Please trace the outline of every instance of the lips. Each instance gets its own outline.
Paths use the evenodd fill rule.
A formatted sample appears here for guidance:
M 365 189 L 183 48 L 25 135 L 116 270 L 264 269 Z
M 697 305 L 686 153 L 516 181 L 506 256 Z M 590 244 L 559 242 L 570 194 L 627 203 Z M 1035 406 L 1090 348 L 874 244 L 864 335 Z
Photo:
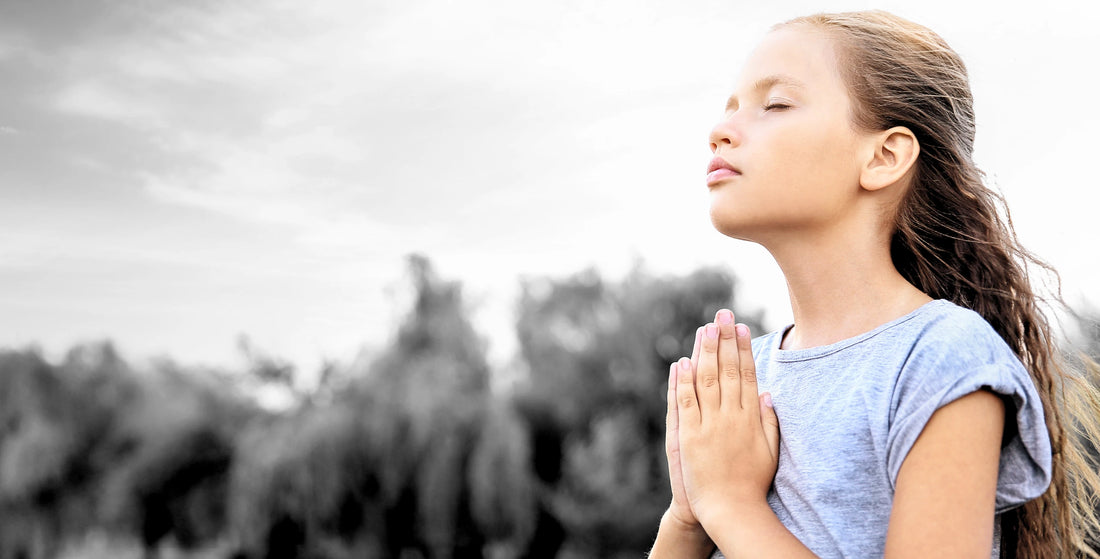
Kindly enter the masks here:
M 716 157 L 712 159 L 708 167 L 707 172 L 708 174 L 717 170 L 722 169 L 726 169 L 734 172 L 740 175 L 740 171 L 720 157 Z
M 711 160 L 707 170 L 707 186 L 711 185 L 725 179 L 741 175 L 740 170 L 730 164 L 720 157 L 716 157 Z

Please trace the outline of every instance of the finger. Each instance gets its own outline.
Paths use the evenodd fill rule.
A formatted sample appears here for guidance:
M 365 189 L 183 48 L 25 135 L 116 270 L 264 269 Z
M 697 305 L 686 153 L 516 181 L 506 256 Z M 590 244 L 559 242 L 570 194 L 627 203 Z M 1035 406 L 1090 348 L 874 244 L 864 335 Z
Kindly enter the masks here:
M 697 367 L 698 362 L 698 358 L 700 350 L 701 339 L 703 334 L 704 327 L 700 326 L 696 331 L 694 345 L 691 357 L 691 361 L 693 368 Z
M 720 407 L 721 397 L 719 382 L 718 351 L 718 343 L 719 327 L 711 322 L 704 327 L 702 336 L 700 357 L 696 370 L 696 377 L 695 388 L 698 396 L 701 416 L 705 419 L 708 413 L 712 413 Z
M 741 392 L 741 403 L 744 410 L 752 410 L 757 406 L 758 390 L 755 366 L 752 353 L 750 332 L 747 326 L 739 323 L 736 327 L 736 340 L 739 357 L 739 372 Z
M 760 418 L 764 433 L 766 439 L 773 458 L 778 458 L 779 440 L 780 435 L 778 419 L 773 406 L 772 398 L 770 393 L 766 392 L 759 397 Z
M 727 309 L 723 309 L 717 312 L 715 319 L 719 329 L 717 357 L 721 398 L 721 407 L 735 409 L 741 407 L 740 395 L 741 389 L 739 378 L 739 352 L 733 313 Z
M 694 380 L 694 375 L 689 358 L 681 358 L 677 364 L 676 399 L 678 416 L 677 420 L 678 432 L 696 427 L 700 421 L 699 403 L 697 399 Z
M 675 497 L 682 484 L 682 473 L 680 465 L 680 450 L 678 432 L 678 419 L 676 395 L 678 363 L 674 362 L 670 365 L 669 380 L 667 395 L 666 435 L 665 440 L 667 461 L 671 487 Z
M 674 434 L 678 428 L 678 418 L 676 400 L 676 383 L 678 367 L 678 363 L 675 362 L 670 365 L 667 396 L 666 432 L 666 443 L 668 438 L 667 434 Z

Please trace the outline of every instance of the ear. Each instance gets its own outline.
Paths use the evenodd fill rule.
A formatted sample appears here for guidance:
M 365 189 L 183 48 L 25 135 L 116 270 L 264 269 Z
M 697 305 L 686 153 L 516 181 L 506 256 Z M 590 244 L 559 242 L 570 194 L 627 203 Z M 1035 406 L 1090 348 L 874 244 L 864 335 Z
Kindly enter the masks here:
M 919 154 L 920 146 L 914 134 L 907 127 L 897 126 L 876 134 L 869 139 L 872 153 L 860 172 L 860 186 L 867 190 L 876 191 L 897 183 L 902 180 L 913 166 Z

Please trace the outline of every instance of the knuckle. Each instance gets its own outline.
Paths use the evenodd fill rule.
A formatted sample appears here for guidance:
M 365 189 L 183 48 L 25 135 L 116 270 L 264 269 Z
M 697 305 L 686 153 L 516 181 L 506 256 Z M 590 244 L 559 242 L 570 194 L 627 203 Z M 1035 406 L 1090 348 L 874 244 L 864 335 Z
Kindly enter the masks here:
M 722 375 L 728 378 L 736 378 L 739 374 L 738 367 L 730 363 L 722 364 Z
M 695 403 L 695 399 L 693 395 L 679 395 L 678 402 L 681 408 L 690 408 L 694 407 Z
M 705 374 L 701 376 L 701 381 L 704 387 L 708 387 L 709 388 L 714 386 L 718 383 L 718 378 L 716 374 Z

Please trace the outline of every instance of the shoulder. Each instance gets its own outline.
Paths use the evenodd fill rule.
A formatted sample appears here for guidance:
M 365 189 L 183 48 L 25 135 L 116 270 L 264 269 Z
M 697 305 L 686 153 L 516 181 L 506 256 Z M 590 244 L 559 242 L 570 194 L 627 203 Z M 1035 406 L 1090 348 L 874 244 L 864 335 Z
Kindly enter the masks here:
M 910 324 L 911 344 L 899 371 L 895 386 L 895 399 L 917 396 L 918 400 L 948 393 L 955 397 L 985 387 L 1007 394 L 1026 389 L 1030 382 L 1030 375 L 1015 353 L 988 322 L 976 312 L 947 301 L 935 301 Z
M 918 364 L 928 364 L 942 366 L 974 367 L 997 364 L 1022 367 L 1016 355 L 995 329 L 977 312 L 944 300 L 939 300 L 928 304 L 928 309 L 918 317 L 911 329 L 915 333 L 910 358 Z
M 952 402 L 983 389 L 1000 396 L 1006 406 L 1004 427 L 1007 445 L 1003 448 L 997 495 L 997 511 L 1001 512 L 1041 494 L 1049 482 L 1051 457 L 1042 401 L 1027 369 L 995 329 L 976 312 L 945 301 L 938 301 L 911 326 L 915 337 L 894 385 L 891 404 L 888 460 L 892 483 L 895 479 L 902 463 L 917 438 L 936 411 Z
M 917 323 L 920 329 L 922 338 L 939 342 L 962 341 L 968 338 L 975 338 L 988 342 L 989 338 L 1000 338 L 995 330 L 981 315 L 974 311 L 945 300 L 936 300 L 926 305 L 918 317 Z

